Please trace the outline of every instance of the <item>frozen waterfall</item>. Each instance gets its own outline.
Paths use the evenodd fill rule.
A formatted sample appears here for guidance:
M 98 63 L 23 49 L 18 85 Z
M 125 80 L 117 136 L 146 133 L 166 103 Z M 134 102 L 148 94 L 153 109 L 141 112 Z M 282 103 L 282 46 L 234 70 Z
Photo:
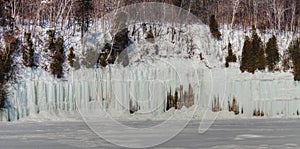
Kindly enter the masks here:
M 300 84 L 292 80 L 292 75 L 272 74 L 264 74 L 258 75 L 246 74 L 241 74 L 238 69 L 203 69 L 199 67 L 195 67 L 191 70 L 191 66 L 173 65 L 171 67 L 166 65 L 154 66 L 142 64 L 134 67 L 126 67 L 112 66 L 101 69 L 82 69 L 71 72 L 65 80 L 56 80 L 46 72 L 41 70 L 24 70 L 27 75 L 22 79 L 12 88 L 13 94 L 11 94 L 5 107 L 1 112 L 1 121 L 13 121 L 31 114 L 37 114 L 42 111 L 54 114 L 61 111 L 77 111 L 78 107 L 86 109 L 94 109 L 99 108 L 104 110 L 127 111 L 133 102 L 138 108 L 138 113 L 150 113 L 154 115 L 158 115 L 166 111 L 167 92 L 171 91 L 174 92 L 181 84 L 186 92 L 190 83 L 194 93 L 195 103 L 201 108 L 211 109 L 211 105 L 215 97 L 220 98 L 222 110 L 228 110 L 228 101 L 232 102 L 232 98 L 236 98 L 239 110 L 243 109 L 243 114 L 247 117 L 252 117 L 254 109 L 259 109 L 263 111 L 267 117 L 285 116 L 288 117 L 299 115 L 300 109 Z M 96 102 L 101 104 L 95 104 Z

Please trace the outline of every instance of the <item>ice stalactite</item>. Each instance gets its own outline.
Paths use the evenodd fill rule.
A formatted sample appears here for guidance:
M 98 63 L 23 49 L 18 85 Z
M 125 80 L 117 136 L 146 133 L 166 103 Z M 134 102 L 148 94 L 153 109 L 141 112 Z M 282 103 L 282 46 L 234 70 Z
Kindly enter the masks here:
M 290 117 L 299 115 L 300 107 L 300 83 L 293 81 L 293 74 L 256 74 L 254 75 L 245 73 L 241 74 L 238 69 L 205 69 L 200 68 L 181 70 L 163 66 L 157 67 L 151 67 L 141 64 L 142 65 L 131 67 L 122 67 L 114 66 L 101 69 L 82 69 L 75 71 L 63 80 L 56 80 L 47 73 L 41 70 L 26 70 L 26 76 L 17 84 L 11 89 L 12 93 L 7 102 L 7 106 L 0 112 L 0 117 L 2 121 L 13 121 L 23 117 L 42 112 L 47 112 L 54 115 L 62 111 L 69 112 L 76 111 L 80 108 L 89 109 L 102 109 L 106 111 L 127 111 L 127 114 L 135 112 L 142 114 L 147 113 L 158 115 L 166 111 L 169 103 L 167 97 L 171 89 L 173 98 L 178 98 L 177 104 L 171 104 L 179 109 L 183 106 L 190 107 L 193 103 L 204 109 L 209 109 L 213 111 L 238 111 L 246 117 L 252 117 L 254 113 L 263 112 L 264 117 Z M 235 105 L 235 109 L 231 109 L 232 105 Z M 235 103 L 233 104 L 233 99 L 235 99 Z

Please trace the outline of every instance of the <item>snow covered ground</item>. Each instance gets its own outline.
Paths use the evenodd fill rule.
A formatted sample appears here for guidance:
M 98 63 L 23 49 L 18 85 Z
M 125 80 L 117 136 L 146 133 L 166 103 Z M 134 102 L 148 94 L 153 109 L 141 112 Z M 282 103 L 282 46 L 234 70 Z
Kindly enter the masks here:
M 198 131 L 199 121 L 195 120 L 190 122 L 188 126 L 178 135 L 170 140 L 162 144 L 155 147 L 156 148 L 166 149 L 171 148 L 210 148 L 214 149 L 239 148 L 300 148 L 300 121 L 296 119 L 253 119 L 251 120 L 217 120 L 208 131 L 203 134 L 199 134 Z M 34 148 L 53 149 L 57 148 L 64 149 L 89 148 L 122 148 L 106 141 L 100 138 L 88 128 L 86 124 L 80 120 L 76 121 L 71 121 L 34 122 L 24 122 L 2 123 L 0 125 L 0 144 L 1 148 L 12 148 L 10 149 L 20 148 L 29 149 Z M 162 122 L 160 121 L 120 121 L 124 124 L 133 127 L 148 127 Z M 161 132 L 153 132 L 153 138 Z M 125 133 L 123 137 L 127 136 Z
M 242 74 L 239 70 L 239 62 L 230 65 L 228 69 L 224 68 L 227 46 L 230 41 L 233 46 L 233 51 L 240 59 L 245 35 L 251 35 L 251 29 L 244 30 L 238 27 L 230 29 L 228 25 L 221 25 L 220 30 L 222 34 L 222 40 L 217 40 L 212 37 L 208 26 L 200 22 L 192 22 L 185 24 L 172 23 L 168 22 L 158 24 L 145 20 L 146 28 L 142 21 L 127 23 L 132 42 L 127 49 L 130 61 L 129 66 L 125 67 L 115 64 L 102 69 L 86 69 L 82 62 L 81 69 L 73 71 L 66 65 L 65 78 L 60 80 L 56 79 L 47 72 L 41 68 L 35 70 L 27 69 L 21 69 L 21 76 L 17 83 L 10 89 L 11 93 L 4 108 L 0 113 L 0 121 L 15 121 L 29 116 L 44 115 L 46 119 L 78 111 L 78 108 L 85 109 L 100 109 L 110 113 L 113 117 L 127 119 L 166 119 L 175 113 L 183 113 L 200 119 L 207 110 L 212 111 L 212 105 L 215 99 L 219 99 L 223 115 L 218 115 L 224 119 L 235 117 L 228 113 L 230 103 L 236 98 L 240 113 L 239 117 L 252 118 L 254 110 L 264 111 L 264 117 L 300 117 L 300 83 L 294 82 L 291 71 L 271 73 L 265 72 L 258 72 L 254 75 L 247 73 Z M 84 61 L 85 53 L 90 47 L 99 52 L 106 42 L 113 40 L 109 29 L 112 25 L 110 21 L 98 21 L 93 25 L 81 41 L 80 33 L 72 28 L 67 28 L 62 31 L 58 30 L 57 35 L 64 35 L 66 52 L 72 45 L 80 61 Z M 183 84 L 183 91 L 188 91 L 190 84 L 193 90 L 194 102 L 198 108 L 195 113 L 191 112 L 193 107 L 189 109 L 184 108 L 180 111 L 173 109 L 165 113 L 167 102 L 167 94 L 170 90 L 173 94 Z M 49 28 L 37 27 L 33 40 L 37 45 L 36 52 L 40 65 L 50 65 L 44 52 L 47 37 L 46 33 Z M 293 33 L 281 33 L 274 31 L 267 31 L 263 33 L 258 31 L 264 43 L 271 37 L 273 33 L 277 35 L 280 52 L 286 51 L 289 44 L 292 39 Z M 131 101 L 137 103 L 138 113 L 131 116 L 128 111 Z M 156 38 L 149 40 L 145 38 L 151 29 Z

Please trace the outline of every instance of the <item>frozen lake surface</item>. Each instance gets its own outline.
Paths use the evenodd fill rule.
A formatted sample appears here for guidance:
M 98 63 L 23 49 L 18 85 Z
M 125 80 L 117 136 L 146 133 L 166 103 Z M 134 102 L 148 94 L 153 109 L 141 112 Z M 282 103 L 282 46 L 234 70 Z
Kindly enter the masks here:
M 203 134 L 198 133 L 199 121 L 191 121 L 187 127 L 178 135 L 169 141 L 154 148 L 196 148 L 244 148 L 300 148 L 300 120 L 294 119 L 255 119 L 243 120 L 239 120 L 217 120 L 207 132 Z M 99 137 L 94 133 L 89 128 L 83 121 L 73 121 L 69 122 L 24 122 L 0 123 L 0 148 L 26 148 L 30 149 L 35 148 L 52 149 L 56 148 L 63 149 L 88 148 L 120 148 L 120 147 L 112 144 Z M 159 123 L 162 121 L 122 121 L 123 124 L 133 127 L 148 127 Z

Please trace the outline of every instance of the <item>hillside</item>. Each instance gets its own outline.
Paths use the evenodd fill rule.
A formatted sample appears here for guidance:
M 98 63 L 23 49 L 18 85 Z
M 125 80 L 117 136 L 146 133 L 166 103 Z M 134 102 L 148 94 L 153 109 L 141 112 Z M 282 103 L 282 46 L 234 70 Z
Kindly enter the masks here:
M 286 59 L 284 54 L 289 52 L 294 40 L 300 37 L 299 32 L 286 31 L 279 29 L 268 29 L 262 30 L 239 25 L 232 27 L 228 23 L 220 24 L 217 28 L 221 34 L 217 39 L 211 31 L 210 26 L 203 23 L 194 15 L 177 7 L 168 5 L 158 5 L 151 2 L 148 7 L 165 10 L 153 15 L 137 19 L 136 13 L 145 10 L 137 5 L 125 7 L 122 11 L 109 13 L 95 21 L 87 20 L 81 16 L 81 20 L 75 17 L 67 21 L 62 18 L 58 18 L 55 23 L 45 19 L 42 25 L 29 25 L 25 23 L 19 23 L 20 20 L 8 21 L 2 28 L 1 42 L 3 46 L 1 58 L 5 60 L 1 66 L 6 66 L 1 73 L 1 120 L 6 121 L 11 121 L 41 113 L 46 113 L 50 115 L 60 115 L 60 113 L 90 110 L 103 110 L 118 118 L 153 118 L 162 119 L 170 117 L 181 109 L 183 114 L 179 114 L 178 118 L 185 118 L 185 114 L 199 118 L 205 117 L 212 118 L 205 112 L 224 112 L 224 118 L 235 118 L 234 114 L 244 117 L 260 116 L 273 117 L 282 116 L 291 117 L 299 115 L 299 83 L 292 78 L 297 75 L 297 61 L 292 60 L 293 55 Z M 265 47 L 269 39 L 274 35 L 276 36 L 280 58 L 276 65 L 276 70 L 272 71 L 268 70 L 267 66 L 252 73 L 244 72 L 240 70 L 246 36 L 252 37 L 255 31 L 261 39 L 261 47 Z M 226 68 L 225 62 L 228 55 L 228 43 L 232 43 L 232 53 L 237 56 L 237 61 L 232 63 Z M 284 60 L 287 60 L 288 68 L 285 68 Z M 86 26 L 77 22 L 87 22 Z M 77 23 L 69 22 L 76 18 Z M 6 54 L 11 52 L 7 60 Z M 74 55 L 70 58 L 71 50 Z

